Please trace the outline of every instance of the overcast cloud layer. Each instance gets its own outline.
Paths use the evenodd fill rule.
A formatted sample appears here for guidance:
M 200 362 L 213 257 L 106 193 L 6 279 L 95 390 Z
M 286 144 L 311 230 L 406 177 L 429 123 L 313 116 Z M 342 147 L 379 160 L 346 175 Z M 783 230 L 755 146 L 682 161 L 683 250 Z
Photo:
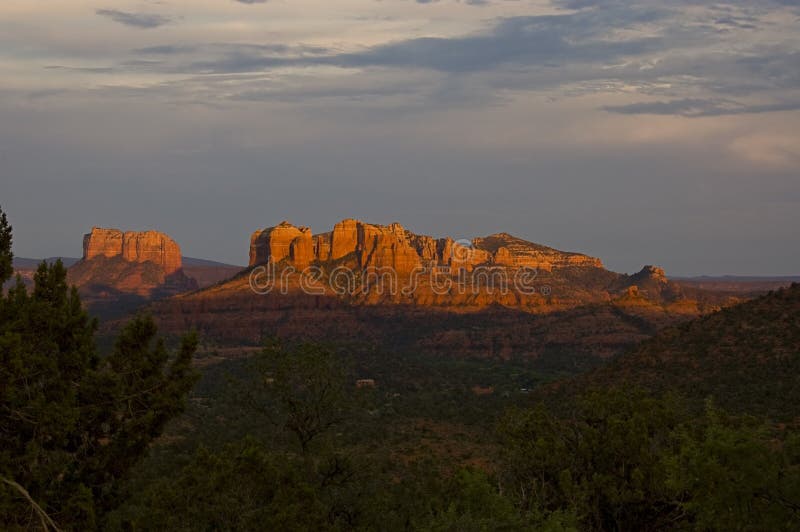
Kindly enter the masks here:
M 531 0 L 223 0 L 165 1 L 4 0 L 0 5 L 0 204 L 15 226 L 15 253 L 20 256 L 80 255 L 82 234 L 94 226 L 162 230 L 177 239 L 186 255 L 245 264 L 250 232 L 286 219 L 324 232 L 342 217 L 356 217 L 378 223 L 400 222 L 416 232 L 460 238 L 506 231 L 536 242 L 600 256 L 611 269 L 634 272 L 647 262 L 662 265 L 669 274 L 799 274 L 800 264 L 800 0 L 720 1 Z

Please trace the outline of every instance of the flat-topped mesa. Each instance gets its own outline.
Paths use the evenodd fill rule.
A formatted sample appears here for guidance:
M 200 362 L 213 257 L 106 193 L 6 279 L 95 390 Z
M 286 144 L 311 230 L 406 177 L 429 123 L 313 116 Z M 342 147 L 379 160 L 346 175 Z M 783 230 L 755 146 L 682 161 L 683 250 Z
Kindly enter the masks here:
M 128 262 L 137 263 L 151 262 L 163 268 L 165 275 L 169 275 L 178 271 L 182 266 L 181 251 L 177 243 L 168 236 L 156 231 L 134 232 L 124 232 L 117 229 L 100 228 L 94 227 L 90 233 L 84 235 L 83 246 L 83 260 L 88 261 L 97 257 L 115 258 L 120 257 Z

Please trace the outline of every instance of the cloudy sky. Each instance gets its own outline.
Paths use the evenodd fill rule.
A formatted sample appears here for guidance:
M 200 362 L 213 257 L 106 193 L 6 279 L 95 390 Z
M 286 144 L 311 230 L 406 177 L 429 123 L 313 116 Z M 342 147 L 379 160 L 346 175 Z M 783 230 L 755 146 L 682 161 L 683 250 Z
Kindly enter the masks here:
M 634 271 L 651 262 L 674 274 L 799 274 L 800 263 L 800 0 L 697 1 L 537 0 L 2 0 L 0 7 L 0 204 L 14 223 L 17 256 L 80 255 L 81 236 L 94 225 L 136 230 L 154 228 L 174 236 L 186 255 L 245 264 L 250 232 L 287 219 L 323 232 L 341 218 L 355 217 L 378 223 L 400 222 L 415 232 L 464 238 L 506 231 L 537 242 L 599 256 L 612 270 Z

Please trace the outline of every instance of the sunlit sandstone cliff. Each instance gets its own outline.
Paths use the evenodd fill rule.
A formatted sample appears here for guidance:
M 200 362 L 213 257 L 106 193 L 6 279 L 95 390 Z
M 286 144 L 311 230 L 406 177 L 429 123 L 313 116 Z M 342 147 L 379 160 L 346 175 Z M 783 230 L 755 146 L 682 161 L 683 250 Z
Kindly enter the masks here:
M 123 232 L 119 230 L 94 227 L 91 232 L 84 236 L 83 247 L 83 260 L 88 261 L 100 256 L 108 258 L 120 257 L 127 262 L 138 263 L 151 262 L 161 267 L 167 276 L 181 269 L 181 253 L 178 244 L 168 236 L 157 231 L 135 232 Z
M 295 266 L 304 267 L 315 261 L 327 262 L 350 258 L 361 268 L 377 268 L 390 267 L 401 273 L 409 273 L 422 265 L 453 266 L 471 269 L 479 265 L 492 265 L 516 267 L 524 266 L 545 271 L 562 268 L 579 267 L 604 268 L 600 259 L 581 254 L 564 252 L 528 242 L 505 233 L 475 239 L 468 243 L 447 238 L 437 238 L 412 233 L 397 222 L 387 226 L 367 223 L 352 219 L 346 219 L 336 224 L 331 232 L 313 235 L 309 227 L 297 227 L 285 221 L 276 226 L 257 231 L 251 236 L 250 267 L 271 261 L 275 263 L 286 260 Z
M 310 228 L 285 222 L 253 232 L 250 241 L 250 272 L 269 265 L 273 281 L 283 283 L 265 297 L 281 297 L 288 305 L 292 295 L 333 297 L 351 304 L 368 305 L 397 304 L 441 308 L 457 312 L 471 312 L 495 305 L 536 313 L 545 313 L 590 304 L 616 302 L 634 307 L 652 306 L 660 311 L 699 313 L 704 305 L 666 278 L 659 268 L 647 267 L 634 276 L 607 271 L 599 259 L 582 254 L 561 251 L 502 233 L 466 241 L 415 234 L 398 223 L 379 225 L 346 218 L 335 225 L 332 231 L 314 234 Z M 243 275 L 192 295 L 192 299 L 203 300 L 225 297 L 254 297 L 250 277 Z M 341 291 L 342 278 L 334 279 L 343 269 L 352 274 Z M 314 275 L 306 276 L 310 266 Z M 527 283 L 520 289 L 519 280 Z
M 685 289 L 667 279 L 660 268 L 647 266 L 634 276 L 607 271 L 600 260 L 583 254 L 564 252 L 501 233 L 466 242 L 415 234 L 399 224 L 379 225 L 348 219 L 337 223 L 332 231 L 314 234 L 311 229 L 286 222 L 254 232 L 250 240 L 250 269 L 214 286 L 162 300 L 149 306 L 163 331 L 176 333 L 192 328 L 202 331 L 208 342 L 233 345 L 258 344 L 265 335 L 294 338 L 365 342 L 405 349 L 446 354 L 507 357 L 520 355 L 535 357 L 566 352 L 605 356 L 619 352 L 664 326 L 718 307 L 725 303 L 702 291 Z M 512 284 L 519 272 L 528 272 L 532 290 L 500 289 L 489 276 L 498 273 Z M 395 290 L 369 282 L 370 270 L 387 269 L 397 274 Z M 260 271 L 283 285 L 259 293 L 254 292 L 253 277 Z M 346 292 L 337 291 L 332 282 L 337 269 L 353 274 Z
M 125 296 L 136 296 L 144 298 L 160 297 L 180 293 L 197 288 L 197 284 L 183 273 L 180 246 L 168 236 L 156 231 L 136 232 L 94 227 L 83 239 L 83 258 L 68 270 L 69 283 L 76 285 L 90 303 L 97 298 L 112 299 Z

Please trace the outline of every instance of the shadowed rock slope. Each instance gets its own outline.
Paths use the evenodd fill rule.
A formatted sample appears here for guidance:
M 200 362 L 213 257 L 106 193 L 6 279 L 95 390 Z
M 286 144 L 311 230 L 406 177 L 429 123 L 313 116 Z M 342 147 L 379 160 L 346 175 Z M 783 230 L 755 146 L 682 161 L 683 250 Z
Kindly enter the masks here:
M 197 288 L 197 282 L 185 274 L 182 268 L 182 259 L 179 245 L 167 235 L 155 231 L 139 232 L 124 232 L 114 229 L 93 228 L 91 232 L 84 236 L 82 259 L 68 269 L 68 282 L 77 286 L 84 301 L 96 311 L 115 307 L 119 311 L 141 302 L 186 292 Z

